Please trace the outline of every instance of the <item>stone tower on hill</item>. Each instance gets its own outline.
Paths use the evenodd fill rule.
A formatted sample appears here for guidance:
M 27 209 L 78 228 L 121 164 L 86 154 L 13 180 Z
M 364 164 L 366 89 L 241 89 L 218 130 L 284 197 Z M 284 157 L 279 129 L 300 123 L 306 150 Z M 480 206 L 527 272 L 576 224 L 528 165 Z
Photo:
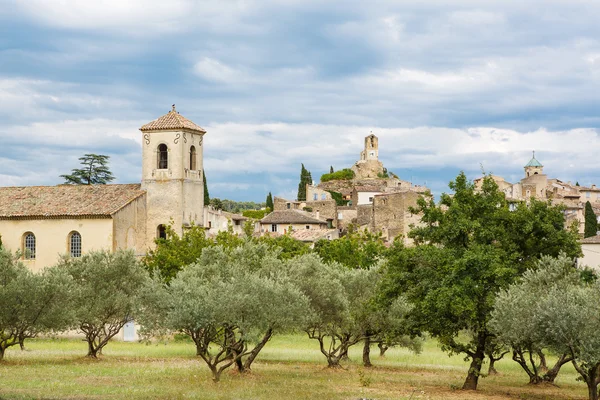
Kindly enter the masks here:
M 360 155 L 360 160 L 356 162 L 352 168 L 352 170 L 355 174 L 355 179 L 375 179 L 381 176 L 384 172 L 383 164 L 378 159 L 378 138 L 373 133 L 365 137 L 365 141 L 364 149 Z
M 373 134 L 368 135 L 370 136 L 365 137 L 365 142 L 364 149 L 361 153 L 361 160 L 378 160 L 378 138 Z

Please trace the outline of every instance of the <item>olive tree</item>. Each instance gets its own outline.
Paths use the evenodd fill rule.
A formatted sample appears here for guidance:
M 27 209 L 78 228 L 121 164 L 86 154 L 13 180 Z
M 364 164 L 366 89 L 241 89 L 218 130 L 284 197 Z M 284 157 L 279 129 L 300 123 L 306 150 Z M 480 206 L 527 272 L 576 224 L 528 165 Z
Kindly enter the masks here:
M 546 345 L 546 334 L 543 330 L 538 317 L 539 300 L 548 294 L 550 289 L 557 290 L 564 290 L 571 286 L 577 286 L 581 281 L 580 274 L 573 266 L 573 260 L 563 254 L 556 258 L 545 256 L 538 262 L 538 269 L 526 271 L 520 281 L 512 285 L 498 294 L 490 325 L 497 337 L 497 341 L 508 345 L 512 350 L 512 359 L 519 364 L 528 375 L 530 383 L 534 384 L 542 382 L 554 382 L 562 366 L 573 360 L 570 352 L 563 348 L 555 364 L 549 369 L 545 368 L 543 349 Z
M 565 351 L 572 360 L 572 364 L 588 387 L 588 396 L 590 400 L 598 400 L 598 385 L 600 381 L 600 329 L 600 303 L 598 299 L 600 295 L 600 286 L 597 282 L 592 284 L 572 285 L 565 288 L 553 286 L 539 304 L 537 319 L 544 334 L 545 340 L 549 347 L 560 353 Z
M 70 282 L 68 276 L 53 268 L 48 268 L 37 274 L 32 272 L 20 262 L 7 250 L 0 248 L 0 311 L 0 360 L 2 360 L 7 348 L 17 344 L 23 345 L 24 339 L 36 337 L 39 333 L 65 329 L 68 324 L 68 315 L 64 306 Z
M 133 318 L 134 311 L 142 289 L 149 279 L 148 273 L 136 259 L 132 251 L 120 250 L 114 253 L 106 251 L 92 251 L 80 258 L 64 258 L 58 266 L 64 268 L 73 280 L 69 304 L 72 314 L 71 328 L 79 330 L 83 333 L 88 344 L 88 357 L 96 358 L 109 341 L 113 337 Z
M 158 303 L 165 316 L 162 322 L 166 328 L 188 334 L 196 344 L 196 353 L 209 367 L 214 381 L 218 382 L 223 371 L 235 364 L 240 371 L 248 371 L 262 349 L 274 334 L 301 326 L 309 311 L 308 300 L 288 278 L 282 263 L 277 257 L 277 252 L 270 251 L 267 245 L 247 242 L 240 247 L 228 250 L 220 246 L 205 248 L 198 262 L 183 269 L 171 281 L 169 285 L 161 287 L 162 301 Z
M 327 358 L 328 367 L 335 368 L 340 366 L 340 361 L 347 356 L 350 347 L 364 340 L 368 340 L 373 336 L 378 333 L 383 325 L 382 321 L 386 318 L 374 310 L 373 302 L 379 280 L 379 267 L 373 267 L 369 270 L 361 269 L 350 269 L 334 262 L 328 264 L 315 254 L 307 254 L 290 260 L 287 267 L 295 283 L 310 301 L 311 311 L 310 317 L 304 329 L 310 338 L 318 341 L 320 351 Z M 368 360 L 367 353 L 364 360 Z

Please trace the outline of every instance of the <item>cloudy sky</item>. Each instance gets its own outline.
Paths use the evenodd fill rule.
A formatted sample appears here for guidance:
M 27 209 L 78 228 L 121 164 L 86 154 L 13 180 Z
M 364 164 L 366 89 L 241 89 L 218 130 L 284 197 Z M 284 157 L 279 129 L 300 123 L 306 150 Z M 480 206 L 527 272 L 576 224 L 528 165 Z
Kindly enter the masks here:
M 263 201 L 267 192 L 290 198 L 295 197 L 302 162 L 316 179 L 330 168 L 350 167 L 359 156 L 365 136 L 371 131 L 380 137 L 380 158 L 388 169 L 416 184 L 427 184 L 438 195 L 461 169 L 474 179 L 483 169 L 513 181 L 520 179 L 533 149 L 550 177 L 587 184 L 600 184 L 600 171 L 597 154 L 600 147 L 600 2 L 587 0 L 484 0 L 444 1 L 364 0 L 326 1 L 306 0 L 206 1 L 182 0 L 156 1 L 136 0 L 0 0 L 0 186 L 61 184 L 59 176 L 78 166 L 77 157 L 89 152 L 111 155 L 111 167 L 119 183 L 140 182 L 141 125 L 167 113 L 174 102 L 179 112 L 206 129 L 204 158 L 211 197 Z

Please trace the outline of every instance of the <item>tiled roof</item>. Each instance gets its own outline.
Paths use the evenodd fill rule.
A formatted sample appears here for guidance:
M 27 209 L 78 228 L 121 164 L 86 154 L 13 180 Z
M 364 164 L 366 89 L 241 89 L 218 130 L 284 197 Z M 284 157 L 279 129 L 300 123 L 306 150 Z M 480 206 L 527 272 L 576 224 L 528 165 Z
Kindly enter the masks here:
M 358 192 L 383 192 L 380 187 L 374 186 L 358 186 L 354 189 Z
M 155 120 L 144 125 L 139 129 L 144 132 L 147 131 L 174 130 L 179 129 L 185 129 L 202 133 L 207 133 L 204 129 L 181 115 L 175 110 L 174 104 L 171 111 Z
M 600 244 L 600 235 L 595 235 L 597 236 L 592 236 L 581 240 L 581 243 L 594 244 Z
M 0 219 L 33 218 L 80 217 L 109 217 L 133 200 L 145 194 L 145 191 L 140 189 L 140 184 L 113 184 L 111 185 L 70 185 L 15 187 L 0 187 Z
M 320 239 L 327 238 L 328 235 L 332 235 L 332 238 L 336 231 L 334 228 L 333 230 L 327 229 L 305 229 L 303 230 L 296 230 L 291 233 L 291 237 L 297 240 L 305 242 L 314 242 Z
M 309 214 L 305 212 L 297 210 L 283 210 L 279 211 L 274 211 L 263 218 L 260 222 L 264 224 L 301 224 L 305 223 L 314 224 L 327 224 L 327 222 L 313 217 Z

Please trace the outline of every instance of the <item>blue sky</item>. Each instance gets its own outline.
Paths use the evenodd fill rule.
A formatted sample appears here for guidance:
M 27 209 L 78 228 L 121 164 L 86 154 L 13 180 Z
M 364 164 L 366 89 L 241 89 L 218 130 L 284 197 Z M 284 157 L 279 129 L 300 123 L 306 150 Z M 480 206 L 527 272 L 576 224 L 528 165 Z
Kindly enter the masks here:
M 267 192 L 290 198 L 295 197 L 302 162 L 316 179 L 332 165 L 337 169 L 351 166 L 359 156 L 365 136 L 372 132 L 380 137 L 380 158 L 388 169 L 417 184 L 426 184 L 438 195 L 461 169 L 474 179 L 483 169 L 513 181 L 520 179 L 534 149 L 549 176 L 586 185 L 600 182 L 598 159 L 600 114 L 600 3 L 585 0 L 479 1 L 316 1 L 310 0 L 197 2 L 190 0 L 150 1 L 0 0 L 0 186 L 61 184 L 59 176 L 78 166 L 77 157 L 89 152 L 111 155 L 111 168 L 121 184 L 140 181 L 141 125 L 167 113 L 174 102 L 179 112 L 206 129 L 204 158 L 211 196 L 239 200 L 263 201 Z

